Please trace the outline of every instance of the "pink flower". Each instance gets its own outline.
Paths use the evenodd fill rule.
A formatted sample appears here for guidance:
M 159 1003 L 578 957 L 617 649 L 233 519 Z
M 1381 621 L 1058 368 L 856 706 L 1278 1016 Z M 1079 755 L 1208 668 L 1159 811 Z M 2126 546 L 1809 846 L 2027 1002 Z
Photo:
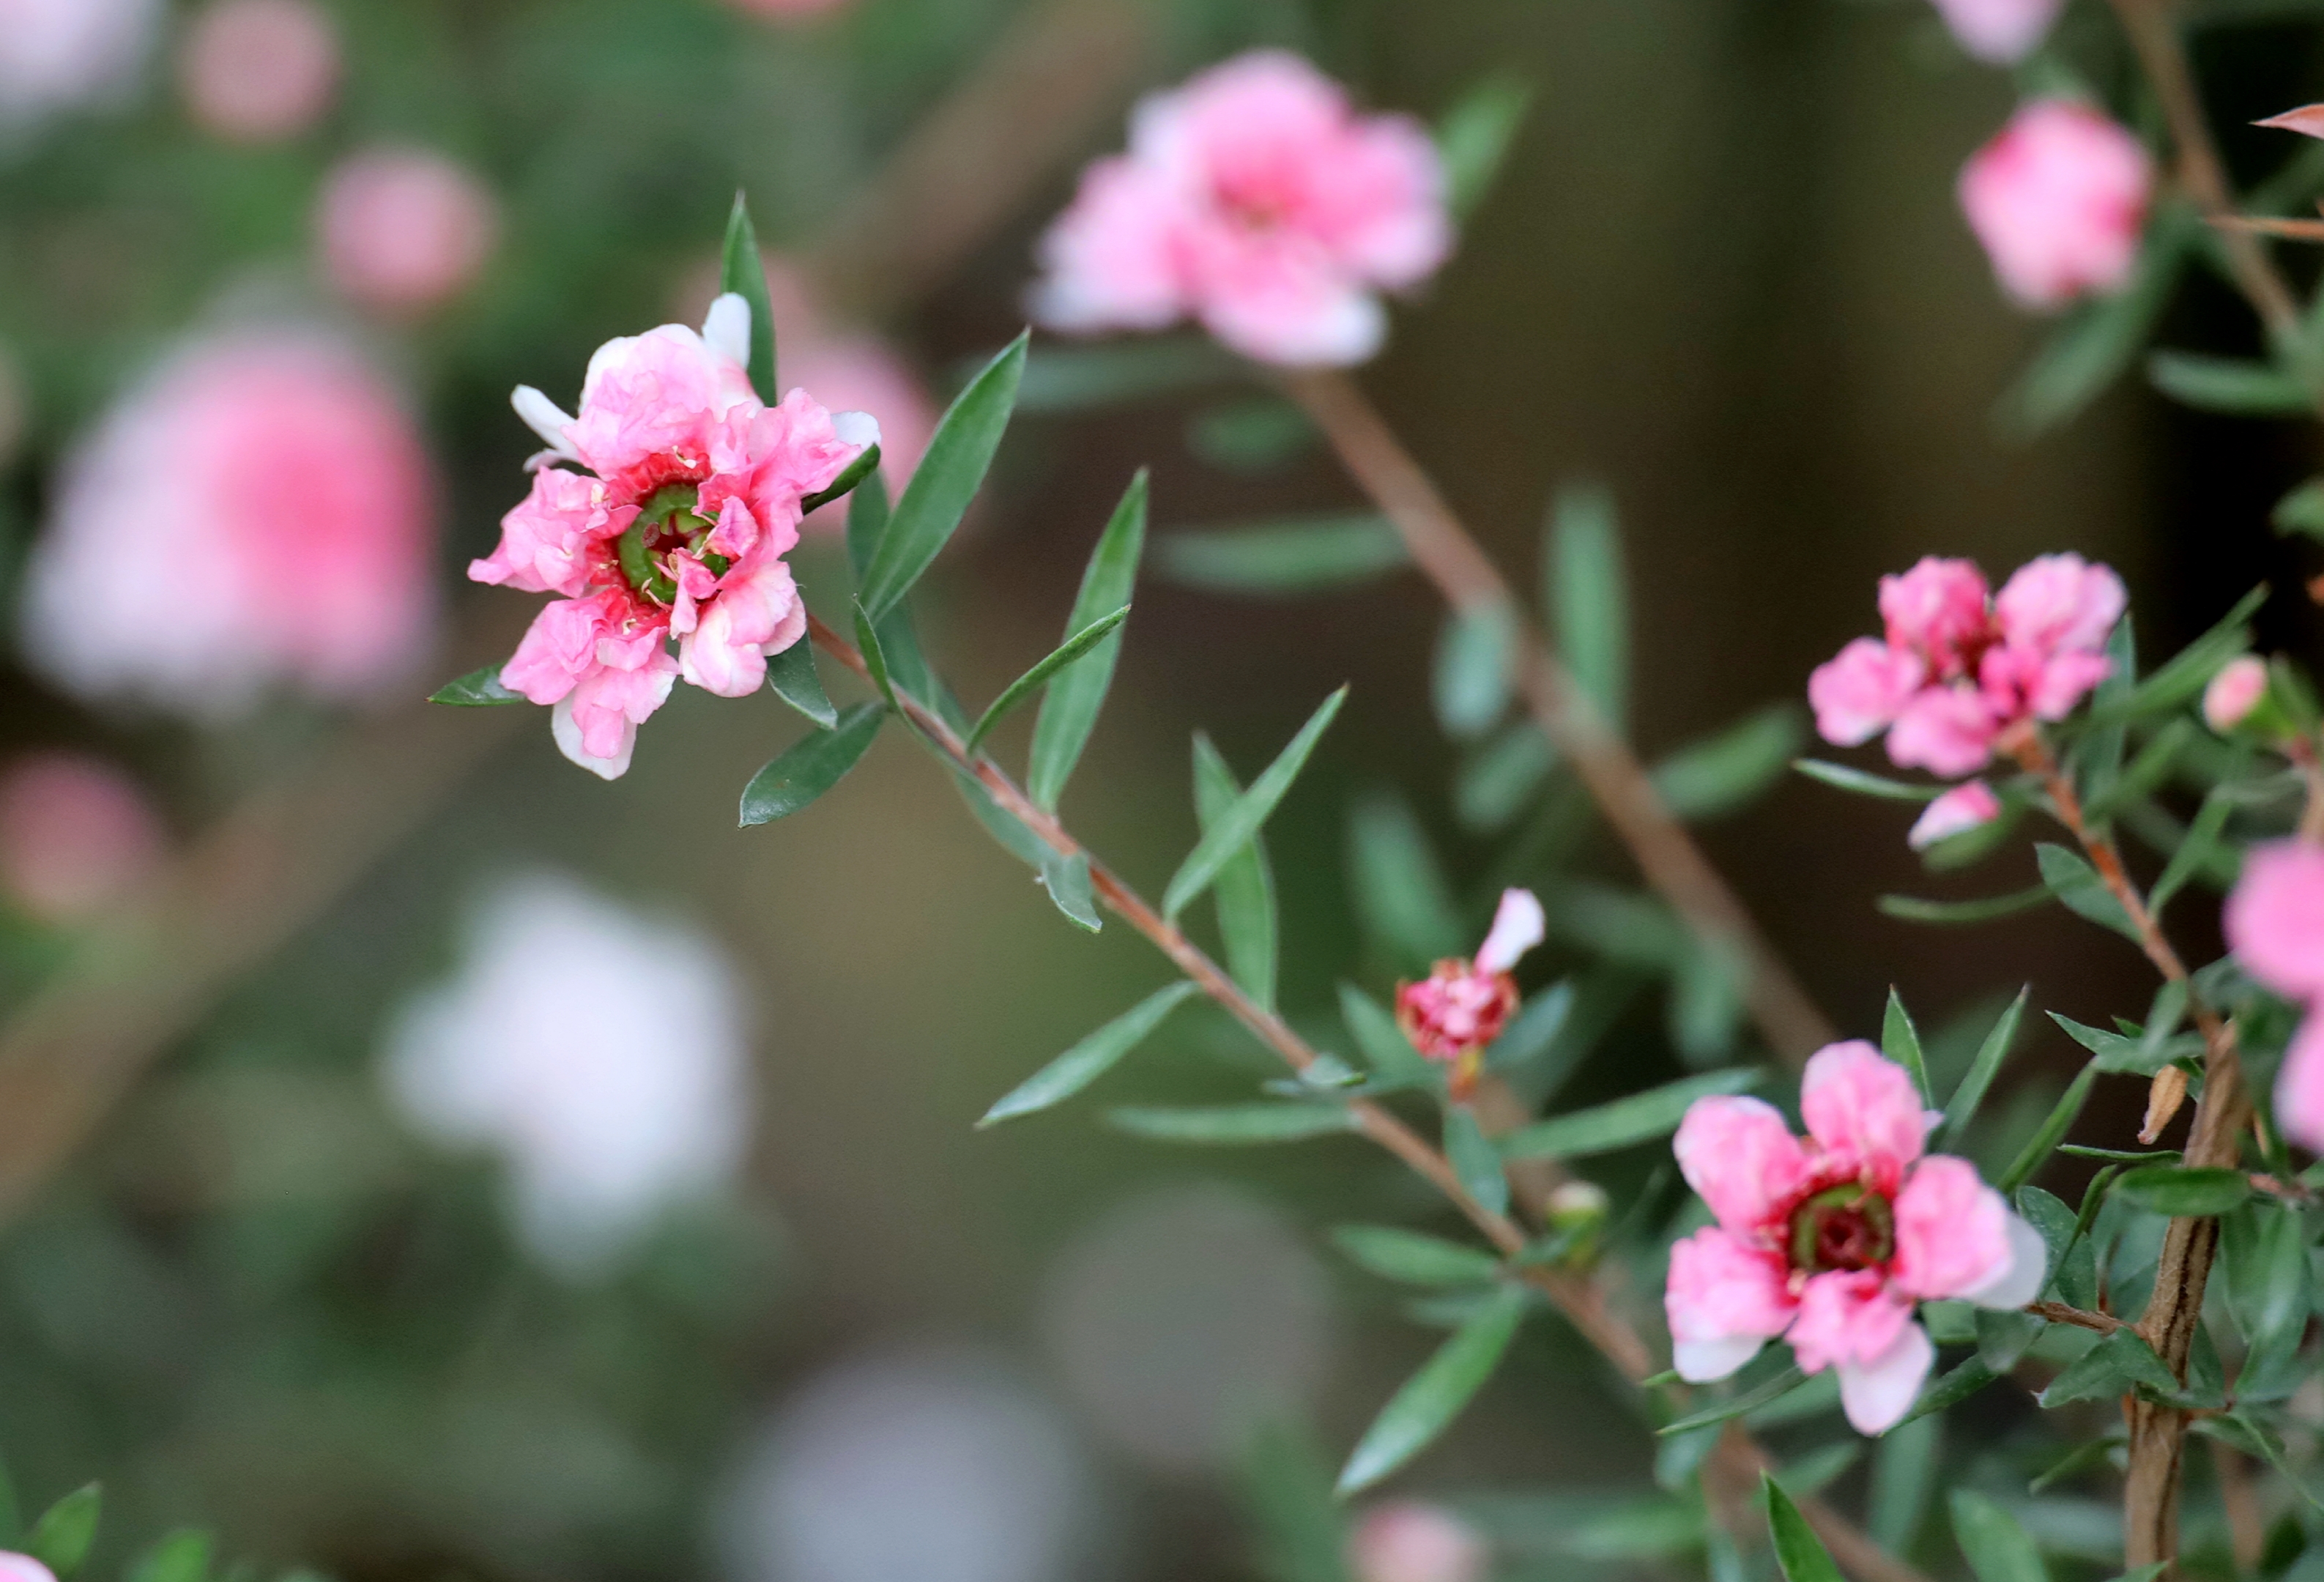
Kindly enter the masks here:
M 54 1575 L 43 1562 L 30 1555 L 0 1550 L 0 1582 L 57 1582 Z
M 1890 648 L 1921 656 L 1932 680 L 1950 680 L 1972 672 L 1976 657 L 1989 641 L 1988 589 L 1982 573 L 1972 561 L 1926 556 L 1905 574 L 1881 577 L 1878 602 Z
M 848 4 L 850 0 L 727 0 L 737 10 L 778 21 L 802 20 L 835 11 Z
M 1356 115 L 1341 87 L 1296 55 L 1263 50 L 1239 57 L 1141 103 L 1133 117 L 1129 152 L 1090 167 L 1074 201 L 1040 245 L 1045 276 L 1033 296 L 1034 317 L 1047 327 L 1070 333 L 1158 328 L 1191 316 L 1233 350 L 1261 361 L 1295 365 L 1356 363 L 1374 354 L 1385 336 L 1385 315 L 1375 292 L 1415 288 L 1439 267 L 1452 245 L 1441 167 L 1427 132 L 1406 117 Z
M 2067 553 L 2041 556 L 2016 570 L 1994 601 L 1994 612 L 2003 642 L 2012 647 L 2044 652 L 2100 650 L 2126 607 L 2126 594 L 2119 577 L 2107 566 L 2088 563 L 2080 555 Z
M 1900 767 L 1923 768 L 1940 777 L 1951 777 L 1976 772 L 1990 760 L 1992 744 L 2002 724 L 1982 694 L 1967 685 L 1925 687 L 1904 708 L 1888 735 L 1887 749 L 1891 759 Z
M 1937 9 L 1958 43 L 1971 57 L 1994 65 L 2012 65 L 2026 57 L 2048 33 L 2063 6 L 2063 0 L 1936 0 Z
M 1354 1582 L 1484 1582 L 1491 1559 L 1485 1541 L 1466 1522 L 1441 1507 L 1413 1501 L 1399 1501 L 1373 1507 L 1357 1524 L 1349 1542 L 1348 1563 Z
M 1942 841 L 1990 823 L 2003 812 L 1999 799 L 1982 780 L 1971 780 L 1952 787 L 1932 801 L 1908 833 L 1907 843 L 1914 851 L 1924 851 Z
M 2105 116 L 2077 101 L 2052 98 L 2028 104 L 1963 167 L 1959 198 L 2005 290 L 2020 303 L 2033 308 L 2054 308 L 2086 294 L 2112 292 L 2126 284 L 2135 262 L 2152 182 L 2152 161 L 2136 137 Z
M 236 333 L 187 351 L 117 409 L 69 462 L 51 521 L 27 567 L 25 639 L 33 663 L 70 690 L 89 697 L 138 694 L 179 711 L 212 717 L 248 708 L 268 686 L 285 682 L 329 699 L 369 695 L 406 678 L 427 644 L 432 622 L 435 515 L 428 460 L 402 405 L 368 364 L 337 342 L 281 328 Z
M 835 417 L 801 389 L 770 409 L 752 391 L 745 369 L 750 311 L 739 295 L 718 299 L 701 334 L 675 325 L 607 343 L 592 357 L 576 418 L 528 386 L 515 392 L 516 409 L 550 446 L 529 496 L 504 517 L 500 547 L 470 566 L 472 579 L 563 595 L 542 609 L 501 675 L 504 685 L 553 709 L 553 737 L 567 758 L 610 780 L 627 771 L 638 726 L 662 704 L 678 678 L 723 696 L 746 696 L 763 684 L 767 659 L 803 636 L 807 615 L 783 556 L 797 544 L 804 498 L 829 488 L 878 433 L 860 413 Z M 586 465 L 594 477 L 554 464 Z
M 2279 1070 L 2273 1099 L 2276 1121 L 2286 1137 L 2312 1152 L 2324 1153 L 2324 1017 L 2320 1017 L 2311 1009 L 2296 1032 Z
M 1925 662 L 1914 653 L 1899 650 L 1871 639 L 1855 639 L 1837 657 L 1812 672 L 1808 692 L 1821 734 L 1837 745 L 1858 745 L 1888 728 L 1919 691 L 1926 673 Z
M 2324 846 L 2304 840 L 2286 840 L 2256 846 L 2246 855 L 2242 874 L 2227 903 L 2223 919 L 2227 943 L 2253 978 L 2274 992 L 2299 1002 L 2324 998 Z
M 327 109 L 339 79 L 340 58 L 337 32 L 328 15 L 309 0 L 216 0 L 192 23 L 178 62 L 180 87 L 194 122 L 214 135 L 231 142 L 254 144 L 282 141 L 309 130 Z
M 770 255 L 764 260 L 779 350 L 779 377 L 785 386 L 812 389 L 832 409 L 863 411 L 877 420 L 881 437 L 881 470 L 891 491 L 899 491 L 912 475 L 932 437 L 939 415 L 922 379 L 885 338 L 835 317 L 817 298 L 805 272 L 790 261 Z M 807 529 L 837 531 L 843 527 L 842 508 L 835 504 L 809 514 Z
M 162 10 L 157 0 L 0 0 L 0 128 L 28 124 L 60 112 L 119 99 L 134 85 L 150 47 Z
M 1462 1062 L 1455 1076 L 1456 1089 L 1473 1080 L 1475 1061 L 1500 1033 L 1519 1002 L 1512 970 L 1518 959 L 1545 938 L 1545 916 L 1539 902 L 1529 891 L 1512 888 L 1503 893 L 1489 934 L 1472 960 L 1449 959 L 1438 961 L 1427 980 L 1399 984 L 1397 1001 L 1397 1020 L 1416 1049 L 1429 1060 Z
M 158 821 L 137 785 L 106 761 L 76 752 L 44 751 L 20 759 L 0 776 L 0 888 L 24 911 L 48 922 L 69 923 L 92 916 L 127 896 L 153 874 L 165 854 L 165 840 Z
M 2047 1274 L 2043 1240 L 1964 1160 L 1923 1154 L 1929 1116 L 1907 1072 L 1858 1040 L 1827 1046 L 1809 1062 L 1801 1093 L 1808 1138 L 1794 1139 L 1773 1107 L 1748 1098 L 1702 1099 L 1691 1107 L 1673 1144 L 1682 1171 L 1719 1221 L 1674 1246 L 1665 1301 L 1678 1373 L 1694 1382 L 1721 1379 L 1744 1365 L 1768 1338 L 1787 1338 L 1803 1371 L 1839 1370 L 1844 1412 L 1861 1433 L 1885 1432 L 1908 1412 L 1934 1360 L 1934 1347 L 1913 1314 L 1921 1300 L 1962 1298 L 1995 1309 L 2018 1308 L 2037 1296 Z
M 320 199 L 318 224 L 323 258 L 333 283 L 348 299 L 392 313 L 415 313 L 437 306 L 462 291 L 480 271 L 495 246 L 499 220 L 493 197 L 466 169 L 437 154 L 416 149 L 376 148 L 350 156 L 331 172 Z
M 2259 706 L 2268 692 L 2269 674 L 2265 662 L 2255 656 L 2246 654 L 2226 663 L 2207 685 L 2201 707 L 2207 724 L 2223 735 L 2245 722 Z

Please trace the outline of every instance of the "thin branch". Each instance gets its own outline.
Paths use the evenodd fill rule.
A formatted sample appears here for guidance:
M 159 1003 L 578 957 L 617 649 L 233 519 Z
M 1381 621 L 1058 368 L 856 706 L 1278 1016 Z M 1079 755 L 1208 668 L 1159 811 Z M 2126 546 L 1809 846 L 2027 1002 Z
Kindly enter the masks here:
M 1515 625 L 1517 684 L 1536 724 L 1571 763 L 1646 878 L 1698 937 L 1732 954 L 1745 970 L 1747 1003 L 1768 1044 L 1796 1063 L 1838 1035 L 1684 826 L 1673 815 L 1642 763 L 1601 716 L 1546 645 L 1503 575 L 1356 384 L 1342 373 L 1312 370 L 1286 376 L 1285 387 L 1332 443 L 1349 472 L 1398 530 L 1414 562 L 1455 611 L 1502 610 Z
M 970 753 L 959 734 L 936 712 L 899 689 L 896 705 L 919 736 L 954 768 L 973 777 L 995 802 L 1053 851 L 1088 860 L 1094 892 L 1114 914 L 1160 950 L 1177 969 L 1293 1069 L 1304 1072 L 1318 1059 L 1317 1053 L 1279 1016 L 1254 1001 L 1198 946 L 1070 833 L 1055 815 L 1040 808 L 986 755 Z M 1391 1154 L 1434 1186 L 1506 1257 L 1523 1252 L 1529 1238 L 1514 1219 L 1480 1204 L 1468 1192 L 1447 1159 L 1399 1117 L 1372 1100 L 1356 1099 L 1346 1104 L 1357 1132 Z M 1654 1355 L 1639 1333 L 1611 1310 L 1600 1283 L 1572 1272 L 1539 1265 L 1518 1265 L 1514 1272 L 1539 1290 L 1628 1382 L 1638 1385 L 1656 1372 Z M 1828 1507 L 1803 1503 L 1802 1508 L 1846 1565 L 1868 1582 L 1927 1582 L 1916 1570 L 1885 1555 L 1873 1541 Z M 817 647 L 868 683 L 872 676 L 860 651 L 811 613 L 807 631 Z M 1730 1472 L 1766 1463 L 1738 1426 L 1724 1436 L 1716 1455 Z
M 2090 1311 L 2061 1302 L 2043 1301 L 2027 1304 L 2024 1311 L 2052 1321 L 2086 1329 L 2105 1335 L 2130 1326 L 2124 1320 L 2110 1314 Z

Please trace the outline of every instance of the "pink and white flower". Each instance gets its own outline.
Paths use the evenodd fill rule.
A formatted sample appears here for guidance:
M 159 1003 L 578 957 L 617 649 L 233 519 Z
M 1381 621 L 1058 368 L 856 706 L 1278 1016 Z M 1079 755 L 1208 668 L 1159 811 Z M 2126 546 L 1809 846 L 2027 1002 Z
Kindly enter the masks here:
M 531 386 L 515 391 L 516 410 L 549 443 L 528 498 L 506 515 L 498 549 L 469 568 L 474 580 L 561 595 L 540 612 L 502 673 L 503 685 L 555 710 L 552 734 L 567 758 L 610 780 L 627 771 L 638 726 L 659 707 L 678 678 L 723 696 L 746 696 L 764 682 L 766 659 L 803 637 L 807 616 L 784 556 L 797 543 L 804 500 L 830 487 L 878 437 L 877 425 L 861 414 L 833 415 L 801 389 L 769 408 L 753 393 L 746 370 L 750 308 L 731 293 L 715 301 L 701 333 L 673 325 L 605 344 L 590 361 L 577 418 L 566 414 Z
M 1971 780 L 1952 787 L 1933 799 L 1913 826 L 1907 836 L 1907 844 L 1914 851 L 1924 851 L 1941 842 L 1989 823 L 2004 811 L 1998 798 L 1983 780 Z
M 2266 663 L 2256 656 L 2246 654 L 2230 660 L 2217 672 L 2206 687 L 2201 705 L 2206 722 L 2217 732 L 2227 734 L 2249 718 L 2267 696 L 2270 676 Z
M 1959 180 L 1958 198 L 2005 290 L 2022 305 L 2034 309 L 2054 309 L 2085 295 L 2111 293 L 2126 285 L 2135 265 L 2153 181 L 2153 162 L 2143 144 L 2132 133 L 2086 104 L 2052 97 L 2029 103 L 1965 165 Z
M 1518 960 L 1545 937 L 1545 917 L 1539 901 L 1530 891 L 1513 888 L 1504 891 L 1488 935 L 1472 960 L 1450 958 L 1437 961 L 1428 979 L 1398 985 L 1397 1019 L 1416 1049 L 1431 1061 L 1457 1063 L 1453 1081 L 1456 1093 L 1474 1080 L 1478 1059 L 1503 1029 L 1518 1005 L 1518 991 L 1511 971 Z
M 1984 575 L 1969 560 L 1925 557 L 1907 573 L 1882 578 L 1879 599 L 1886 638 L 1855 639 L 1811 676 L 1808 691 L 1821 735 L 1838 745 L 1858 745 L 1886 731 L 1888 756 L 1900 767 L 1918 767 L 1949 778 L 1983 768 L 2004 737 L 2031 722 L 2062 720 L 2111 670 L 2103 647 L 2126 603 L 2123 585 L 2114 571 L 2070 553 L 2037 557 L 2013 575 L 1997 597 L 1989 597 Z
M 2048 33 L 2062 10 L 2064 0 L 1936 0 L 1936 7 L 1949 30 L 1964 51 L 1973 58 L 1995 65 L 2011 65 L 2028 56 Z
M 2296 838 L 2257 846 L 2246 855 L 2242 874 L 2224 909 L 2224 928 L 2229 946 L 2253 978 L 2272 991 L 2304 1006 L 2307 1013 L 2280 1066 L 2274 1095 L 2275 1117 L 2285 1136 L 2313 1151 L 2324 1152 L 2324 1017 L 2317 1014 L 2324 999 L 2324 844 Z
M 318 205 L 317 225 L 323 261 L 332 283 L 347 299 L 390 314 L 416 314 L 438 306 L 464 290 L 483 269 L 496 244 L 500 220 L 493 196 L 466 168 L 432 152 L 418 148 L 378 147 L 355 153 L 331 170 Z
M 1804 1372 L 1838 1369 L 1844 1412 L 1861 1433 L 1882 1433 L 1908 1413 L 1934 1360 L 1934 1347 L 1914 1314 L 1919 1301 L 1958 1298 L 2002 1311 L 2034 1301 L 2046 1280 L 2046 1249 L 2040 1237 L 1964 1159 L 1923 1154 L 1926 1133 L 1932 1122 L 1909 1074 L 1866 1042 L 1831 1044 L 1809 1061 L 1800 1106 L 1810 1135 L 1794 1138 L 1779 1111 L 1757 1099 L 1721 1096 L 1694 1102 L 1673 1144 L 1681 1170 L 1719 1221 L 1674 1246 L 1665 1299 L 1678 1373 L 1692 1382 L 1728 1377 L 1773 1338 L 1786 1338 Z
M 1031 297 L 1037 321 L 1065 333 L 1158 329 L 1191 317 L 1231 349 L 1259 361 L 1293 365 L 1352 364 L 1372 356 L 1385 338 L 1386 315 L 1375 293 L 1416 288 L 1442 264 L 1452 243 L 1440 161 L 1425 129 L 1406 116 L 1357 115 L 1342 87 L 1296 55 L 1264 50 L 1235 58 L 1138 106 L 1127 153 L 1098 161 L 1084 173 L 1076 199 L 1041 243 L 1044 277 Z

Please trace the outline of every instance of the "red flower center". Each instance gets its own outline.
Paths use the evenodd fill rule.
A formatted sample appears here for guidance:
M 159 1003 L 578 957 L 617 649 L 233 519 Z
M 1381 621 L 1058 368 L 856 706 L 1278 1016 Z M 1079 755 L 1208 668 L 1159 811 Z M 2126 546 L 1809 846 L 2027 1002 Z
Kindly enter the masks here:
M 1794 1212 L 1791 1222 L 1791 1255 L 1794 1266 L 1809 1273 L 1859 1270 L 1886 1264 L 1894 1254 L 1893 1207 L 1886 1197 L 1859 1182 L 1849 1182 L 1818 1192 L 1804 1200 Z

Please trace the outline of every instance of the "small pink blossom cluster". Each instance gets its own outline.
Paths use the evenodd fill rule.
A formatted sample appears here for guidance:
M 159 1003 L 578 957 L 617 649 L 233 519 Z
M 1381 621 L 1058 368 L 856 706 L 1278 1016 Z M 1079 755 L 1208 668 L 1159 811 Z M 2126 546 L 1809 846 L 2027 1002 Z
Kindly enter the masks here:
M 1373 1507 L 1355 1526 L 1348 1544 L 1348 1568 L 1355 1582 L 1482 1582 L 1491 1568 L 1490 1548 L 1474 1528 L 1447 1509 L 1416 1501 L 1397 1501 Z
M 1440 1062 L 1457 1062 L 1456 1091 L 1473 1081 L 1476 1058 L 1498 1037 L 1520 1002 L 1512 971 L 1517 961 L 1545 938 L 1545 916 L 1538 899 L 1529 891 L 1513 888 L 1504 891 L 1489 932 L 1472 960 L 1449 958 L 1436 962 L 1428 979 L 1399 985 L 1397 998 L 1397 1022 L 1416 1049 L 1426 1058 Z
M 381 145 L 352 154 L 331 170 L 318 204 L 317 227 L 322 259 L 334 287 L 353 302 L 392 315 L 417 315 L 453 299 L 475 279 L 495 249 L 500 223 L 497 205 L 490 192 L 467 168 L 427 149 Z
M 2126 604 L 2124 587 L 2113 570 L 2069 553 L 2038 557 L 2015 572 L 1997 597 L 1989 597 L 1985 575 L 1969 560 L 1925 557 L 1906 574 L 1883 577 L 1878 596 L 1886 639 L 1857 639 L 1811 675 L 1809 695 L 1821 736 L 1837 745 L 1858 745 L 1886 731 L 1892 761 L 1952 778 L 1981 769 L 2010 734 L 2035 722 L 2061 720 L 2112 668 L 2102 649 Z
M 1973 58 L 1995 65 L 2014 64 L 2027 56 L 2048 33 L 2063 7 L 2064 0 L 1936 0 L 1936 8 L 1957 41 Z
M 1705 1383 L 1731 1375 L 1773 1338 L 1786 1338 L 1804 1372 L 1837 1368 L 1845 1415 L 1861 1433 L 1878 1434 L 1908 1413 L 1934 1360 L 1934 1346 L 1914 1315 L 1919 1301 L 1960 1298 L 1994 1310 L 2015 1309 L 2035 1299 L 2047 1278 L 2043 1240 L 1964 1159 L 1923 1154 L 1927 1131 L 1939 1117 L 1924 1109 L 1911 1075 L 1861 1040 L 1830 1044 L 1808 1062 L 1800 1102 L 1809 1137 L 1794 1137 L 1779 1110 L 1753 1098 L 1722 1097 L 1696 1100 L 1685 1116 L 1673 1145 L 1681 1170 L 1718 1220 L 1673 1247 L 1665 1299 L 1678 1374 Z
M 2324 1002 L 2324 845 L 2296 838 L 2259 846 L 2247 852 L 2240 878 L 2227 904 L 2223 919 L 2227 943 L 2250 975 L 2268 989 L 2307 1007 L 2307 1013 L 2287 1051 L 2279 1072 L 2274 1094 L 2275 1118 L 2284 1136 L 2312 1151 L 2324 1152 L 2324 1016 L 2317 1013 Z
M 2138 138 L 2107 116 L 2076 100 L 2052 98 L 2028 103 L 1962 168 L 1958 199 L 2006 291 L 2024 307 L 2053 309 L 2088 294 L 2115 292 L 2126 283 L 2135 264 L 2153 183 L 2153 161 Z
M 1452 241 L 1440 160 L 1425 128 L 1405 116 L 1357 115 L 1340 86 L 1290 53 L 1262 50 L 1230 60 L 1138 106 L 1127 153 L 1098 161 L 1084 173 L 1075 199 L 1040 246 L 1046 275 L 1031 299 L 1035 319 L 1059 331 L 1156 330 L 1191 317 L 1230 348 L 1259 361 L 1291 365 L 1353 364 L 1372 356 L 1385 338 L 1386 317 L 1376 292 L 1415 288 L 1439 268 Z
M 516 409 L 549 443 L 528 498 L 505 515 L 499 548 L 469 567 L 473 580 L 561 595 L 540 612 L 501 675 L 503 685 L 554 710 L 553 735 L 567 758 L 610 780 L 627 771 L 638 726 L 661 705 L 678 678 L 724 697 L 746 696 L 764 682 L 767 658 L 802 638 L 807 616 L 784 556 L 797 544 L 804 499 L 825 489 L 877 438 L 876 424 L 858 414 L 832 415 L 802 389 L 770 408 L 753 392 L 747 372 L 750 308 L 739 295 L 720 297 L 700 333 L 675 325 L 606 343 L 590 361 L 576 418 L 530 386 L 515 391 Z

